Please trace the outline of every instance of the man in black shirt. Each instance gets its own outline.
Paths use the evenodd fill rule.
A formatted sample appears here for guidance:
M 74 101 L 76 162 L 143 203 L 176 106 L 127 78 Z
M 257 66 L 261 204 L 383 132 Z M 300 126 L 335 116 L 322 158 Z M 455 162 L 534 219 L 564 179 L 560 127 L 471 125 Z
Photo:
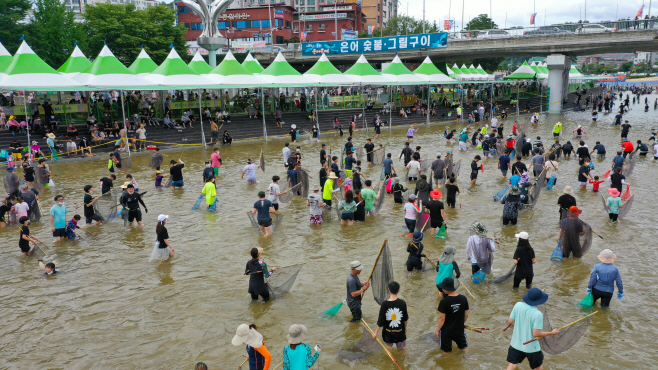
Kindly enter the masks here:
M 122 166 L 122 159 L 120 153 L 120 147 L 118 144 L 116 147 L 115 145 L 115 150 L 113 153 L 115 158 L 117 159 L 118 163 L 116 163 L 116 168 L 119 170 L 121 170 Z
M 86 220 L 86 224 L 90 224 L 93 222 L 97 225 L 101 223 L 102 217 L 96 214 L 93 207 L 94 203 L 98 200 L 99 196 L 92 196 L 93 190 L 92 185 L 86 185 L 84 188 L 85 193 L 84 198 L 84 213 Z
M 523 143 L 521 151 L 523 156 L 530 156 L 530 155 L 532 151 L 532 143 L 528 140 L 530 139 L 525 139 L 524 143 Z
M 144 208 L 146 213 L 148 213 L 148 210 L 143 201 L 139 193 L 135 192 L 133 184 L 128 184 L 125 191 L 120 198 L 120 203 L 124 209 L 128 211 L 128 222 L 131 223 L 136 220 L 138 224 L 138 226 L 142 227 L 142 214 L 139 205 L 140 203 Z
M 398 298 L 398 294 L 400 289 L 400 284 L 392 280 L 388 285 L 390 296 L 386 301 L 382 302 L 379 312 L 377 323 L 377 327 L 372 337 L 376 339 L 379 332 L 383 327 L 382 338 L 388 348 L 396 347 L 398 349 L 404 349 L 406 346 L 406 331 L 409 317 L 408 315 L 406 302 Z
M 368 165 L 372 165 L 372 157 L 375 146 L 370 138 L 369 139 L 368 137 L 367 142 L 364 146 L 367 158 L 367 163 Z
M 435 236 L 436 232 L 436 228 L 440 228 L 445 222 L 445 218 L 446 216 L 443 202 L 440 201 L 442 194 L 438 190 L 434 190 L 430 192 L 431 200 L 425 204 L 425 212 L 430 214 L 430 233 Z
M 527 172 L 527 168 L 525 164 L 521 162 L 522 158 L 521 154 L 516 156 L 516 161 L 512 166 L 512 176 L 515 175 L 521 176 L 523 173 Z
M 344 147 L 343 153 L 346 154 L 349 152 L 353 152 L 354 150 L 354 146 L 352 142 L 352 137 L 350 136 Z
M 286 167 L 290 170 L 294 169 L 297 164 L 299 161 L 299 159 L 296 151 L 292 151 L 290 156 L 286 164 Z
M 179 188 L 182 189 L 184 185 L 184 181 L 182 173 L 182 169 L 183 169 L 185 165 L 179 158 L 178 163 L 174 160 L 170 161 L 171 168 L 170 166 L 171 185 L 173 189 Z
M 478 173 L 478 172 L 481 168 L 478 164 L 478 163 L 481 159 L 482 158 L 478 155 L 477 154 L 471 164 L 471 171 L 472 171 L 470 176 L 471 182 L 471 186 L 475 185 L 477 179 Z
M 326 144 L 323 143 L 321 147 L 320 156 L 320 162 L 322 165 L 322 162 L 327 160 Z
M 577 206 L 576 199 L 571 195 L 573 192 L 571 186 L 566 186 L 564 189 L 564 194 L 559 197 L 557 203 L 559 206 L 560 217 L 560 221 L 565 218 L 567 213 L 571 206 Z
M 19 243 L 19 247 L 24 256 L 28 256 L 34 253 L 34 248 L 36 248 L 37 240 L 29 236 L 30 232 L 28 226 L 30 222 L 29 217 L 23 215 L 19 220 L 20 227 L 19 225 L 20 234 Z M 35 244 L 31 249 L 29 244 L 31 242 Z
M 338 158 L 337 156 L 333 156 L 332 159 L 333 163 L 331 165 L 331 170 L 339 179 L 340 177 L 340 169 L 338 163 Z
M 579 170 L 578 178 L 578 182 L 580 187 L 580 190 L 586 190 L 586 187 L 589 180 L 593 181 L 593 177 L 590 174 L 590 159 L 588 158 L 584 158 L 584 161 Z
M 576 151 L 576 155 L 578 156 L 579 160 L 579 165 L 583 165 L 585 159 L 591 159 L 589 150 L 588 149 L 585 145 L 585 141 L 580 141 L 580 145 L 578 149 Z
M 322 168 L 321 168 L 319 172 L 320 184 L 320 188 L 324 190 L 324 184 L 327 178 L 328 172 L 328 164 L 326 160 L 322 160 L 321 163 Z
M 101 185 L 101 191 L 102 195 L 104 195 L 109 192 L 113 189 L 113 181 L 116 180 L 116 175 L 113 174 L 108 177 L 104 177 L 100 179 Z
M 439 315 L 437 328 L 435 333 L 436 337 L 440 339 L 440 348 L 445 352 L 452 352 L 452 341 L 457 344 L 458 348 L 464 350 L 468 345 L 464 329 L 465 322 L 467 321 L 469 313 L 469 305 L 466 297 L 456 293 L 456 289 L 454 286 L 454 279 L 450 278 L 446 278 L 438 286 L 440 294 L 443 297 L 438 306 Z
M 403 158 L 401 157 L 404 156 L 404 162 L 406 168 L 407 164 L 411 161 L 411 158 L 414 152 L 410 147 L 410 143 L 406 141 L 405 145 L 404 149 L 403 149 L 399 158 Z
M 632 126 L 628 123 L 628 120 L 625 120 L 625 123 L 621 125 L 621 137 L 622 139 L 627 138 L 629 131 Z
M 455 177 L 450 177 L 450 178 L 446 183 L 446 189 L 447 193 L 446 204 L 452 208 L 455 208 L 456 200 L 456 194 L 461 192 L 460 191 L 459 186 L 455 184 Z

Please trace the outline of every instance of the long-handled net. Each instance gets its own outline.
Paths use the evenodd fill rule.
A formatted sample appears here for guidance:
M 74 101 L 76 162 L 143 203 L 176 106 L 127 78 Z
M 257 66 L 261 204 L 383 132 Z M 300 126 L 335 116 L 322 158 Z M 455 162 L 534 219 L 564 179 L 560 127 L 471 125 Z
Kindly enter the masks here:
M 634 195 L 636 194 L 632 194 L 629 199 L 625 201 L 619 209 L 619 214 L 618 218 L 621 219 L 625 218 L 628 214 L 632 206 L 634 199 Z
M 394 280 L 392 260 L 387 240 L 385 240 L 378 256 L 375 262 L 370 278 L 374 299 L 380 306 L 383 301 L 389 298 L 390 294 L 388 290 L 388 284 Z
M 344 168 L 344 156 L 342 150 L 341 152 L 339 165 L 341 170 L 345 169 Z
M 525 132 L 522 132 L 519 136 L 516 141 L 515 148 L 516 155 L 521 155 L 523 146 L 525 144 L 526 138 Z
M 421 212 L 416 212 L 416 220 L 415 231 L 424 232 L 428 227 L 429 229 L 430 225 L 428 221 L 430 217 L 430 215 L 426 213 L 422 212 L 422 209 Z
M 636 158 L 638 157 L 633 154 L 630 154 L 627 166 L 623 169 L 622 173 L 625 177 L 630 176 L 633 172 L 636 162 Z
M 282 267 L 278 267 L 276 271 L 267 279 L 267 284 L 270 295 L 273 299 L 279 299 L 286 295 L 291 289 L 297 276 L 304 264 L 303 263 L 294 265 Z
M 42 259 L 48 255 L 48 250 L 44 244 L 44 246 L 34 245 L 32 251 L 32 256 Z
M 370 356 L 382 350 L 382 348 L 375 338 L 374 340 L 371 333 L 364 327 L 360 340 L 343 349 L 339 350 L 338 357 L 347 362 L 353 362 Z
M 263 151 L 261 151 L 259 164 L 262 171 L 265 172 L 265 165 L 266 167 Z
M 454 164 L 453 168 L 453 172 L 455 176 L 459 176 L 461 166 L 462 162 L 462 160 L 460 159 Z
M 171 176 L 169 176 L 168 175 L 167 180 L 163 185 L 164 188 L 168 188 L 171 187 L 172 183 L 172 181 L 173 181 Z
M 45 168 L 40 167 L 36 167 L 35 169 L 34 182 L 34 187 L 39 191 L 43 191 L 44 186 L 48 184 L 49 180 L 49 175 Z
M 128 169 L 132 168 L 132 156 L 122 157 L 121 163 L 122 169 Z
M 576 218 L 576 222 L 567 222 L 560 239 L 560 245 L 562 246 L 562 250 L 565 256 L 570 255 L 566 252 L 570 251 L 573 253 L 573 257 L 580 258 L 585 255 L 592 246 L 593 238 L 593 231 L 589 224 L 581 220 Z M 582 223 L 582 227 L 585 234 L 581 236 L 576 228 L 578 222 Z
M 610 207 L 607 205 L 607 201 L 606 198 L 602 197 L 604 196 L 602 194 L 600 197 L 602 201 L 604 210 L 606 210 L 605 211 L 607 215 L 610 211 Z
M 591 321 L 591 316 L 583 320 L 560 330 L 559 334 L 552 336 L 543 337 L 539 341 L 542 351 L 552 355 L 556 355 L 564 352 L 574 346 L 586 331 Z M 551 325 L 547 311 L 546 305 L 537 306 L 543 313 L 543 331 L 552 331 L 553 327 Z
M 497 155 L 502 155 L 504 152 L 506 148 L 505 146 L 505 142 L 501 140 L 499 140 L 496 145 L 497 153 Z
M 289 189 L 285 194 L 281 194 L 278 198 L 279 203 L 287 203 L 291 201 L 298 194 L 299 190 L 302 186 L 302 185 L 303 184 L 299 183 L 298 184 Z
M 507 274 L 503 275 L 499 277 L 493 278 L 492 281 L 494 283 L 504 283 L 510 279 L 514 274 L 516 269 L 517 264 L 514 264 Z
M 151 157 L 150 161 L 149 162 L 149 166 L 154 169 L 155 169 L 159 168 L 162 164 L 164 159 L 164 157 L 162 154 L 158 153 L 154 153 Z
M 120 191 L 116 190 L 113 190 L 100 196 L 93 205 L 93 209 L 96 215 L 100 216 L 103 223 L 107 223 L 113 221 L 117 216 L 119 210 L 118 205 L 118 195 Z
M 355 155 L 357 160 L 363 162 L 364 158 L 365 160 L 364 148 L 362 147 L 358 147 L 356 148 L 355 149 Z
M 276 213 L 278 214 L 273 214 L 271 215 L 272 219 L 272 231 L 276 231 L 276 230 L 280 225 L 283 219 L 283 215 Z M 246 212 L 250 221 L 251 226 L 253 227 L 255 231 L 260 232 L 260 228 L 255 214 L 254 214 L 250 211 Z
M 305 198 L 308 197 L 309 193 L 309 178 L 308 174 L 305 170 L 301 169 L 297 171 L 298 175 L 298 183 L 301 184 L 300 191 L 301 196 Z
M 432 162 L 431 161 L 426 159 L 420 162 L 420 169 L 422 172 L 426 172 L 430 170 Z
M 374 202 L 374 208 L 376 213 L 380 211 L 385 201 L 386 195 L 386 187 L 385 182 L 381 182 L 378 189 L 376 189 L 377 195 L 378 193 L 378 197 Z
M 29 209 L 28 214 L 31 222 L 37 222 L 41 219 L 42 213 L 38 202 L 35 198 L 29 205 Z
M 385 158 L 385 147 L 383 147 L 374 151 L 373 150 L 372 157 L 373 165 L 383 165 L 383 162 Z
M 19 187 L 19 179 L 17 175 L 16 175 L 12 172 L 7 172 L 5 177 L 4 178 L 4 186 L 7 194 L 12 194 L 17 192 Z
M 325 204 L 322 211 L 322 221 L 330 221 L 332 218 L 333 220 L 333 211 L 332 213 L 333 208 Z
M 444 162 L 445 163 L 445 167 L 446 177 L 448 179 L 453 176 L 454 166 L 452 156 L 447 156 Z

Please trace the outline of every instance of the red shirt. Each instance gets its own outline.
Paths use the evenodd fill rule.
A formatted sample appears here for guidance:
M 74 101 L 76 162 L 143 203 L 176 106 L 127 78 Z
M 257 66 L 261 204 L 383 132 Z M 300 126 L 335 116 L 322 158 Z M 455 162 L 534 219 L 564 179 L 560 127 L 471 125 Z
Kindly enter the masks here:
M 517 125 L 515 122 L 512 127 L 512 132 L 515 133 L 516 133 L 517 129 Z
M 593 191 L 598 191 L 599 189 L 599 184 L 605 182 L 602 180 L 595 181 L 591 180 L 590 179 L 589 183 L 593 184 Z
M 506 141 L 506 147 L 509 148 L 514 148 L 515 142 L 516 141 L 512 138 L 508 138 Z
M 621 146 L 626 152 L 631 152 L 635 150 L 634 145 L 629 141 L 625 141 L 627 142 L 623 142 Z

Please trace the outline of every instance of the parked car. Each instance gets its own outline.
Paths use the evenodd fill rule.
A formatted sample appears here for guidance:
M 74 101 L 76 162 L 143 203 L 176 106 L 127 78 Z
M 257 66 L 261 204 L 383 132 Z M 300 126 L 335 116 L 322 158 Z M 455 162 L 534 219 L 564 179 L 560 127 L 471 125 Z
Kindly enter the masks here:
M 523 35 L 532 35 L 553 34 L 563 34 L 572 33 L 568 31 L 560 29 L 560 28 L 553 26 L 541 26 L 540 28 L 525 31 L 524 30 Z
M 505 38 L 512 37 L 512 35 L 508 32 L 504 30 L 486 30 L 484 31 L 479 31 L 477 37 L 479 39 L 488 39 L 501 38 Z
M 598 24 L 583 24 L 578 28 L 576 29 L 576 33 L 598 33 L 611 32 L 615 31 L 611 28 L 608 28 Z

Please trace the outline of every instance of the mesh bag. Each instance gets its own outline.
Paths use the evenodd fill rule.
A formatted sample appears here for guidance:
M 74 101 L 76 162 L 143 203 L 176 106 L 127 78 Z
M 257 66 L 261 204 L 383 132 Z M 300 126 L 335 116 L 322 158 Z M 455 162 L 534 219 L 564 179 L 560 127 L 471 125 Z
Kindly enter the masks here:
M 378 193 L 378 199 L 375 200 L 373 205 L 374 205 L 375 212 L 378 213 L 381 209 L 385 201 L 386 195 L 386 189 L 385 182 L 381 182 L 380 185 L 379 189 L 375 191 Z
M 628 162 L 628 165 L 623 169 L 622 174 L 625 176 L 630 176 L 633 172 L 636 163 L 636 159 L 637 157 L 633 154 L 629 154 L 630 158 Z
M 308 197 L 309 193 L 309 178 L 308 173 L 304 170 L 300 169 L 298 172 L 298 182 L 301 186 L 299 190 L 301 196 L 305 198 Z
M 47 185 L 49 181 L 49 175 L 45 168 L 40 167 L 36 167 L 35 169 L 34 182 L 34 187 L 39 191 L 43 191 L 44 185 Z
M 131 156 L 127 156 L 129 157 L 122 158 L 121 165 L 122 165 L 122 169 L 128 169 L 132 168 L 132 158 Z
M 373 150 L 372 157 L 373 165 L 383 165 L 383 162 L 385 158 L 385 148 L 383 147 L 374 151 Z
M 149 164 L 150 167 L 154 169 L 155 169 L 159 168 L 162 164 L 164 159 L 164 157 L 162 154 L 158 153 L 154 153 L 151 158 Z
M 370 280 L 375 301 L 380 305 L 384 301 L 389 298 L 390 294 L 388 290 L 388 284 L 394 280 L 392 259 L 388 245 L 388 241 L 385 241 L 380 253 L 379 257 L 373 269 Z
M 420 168 L 422 172 L 426 172 L 430 170 L 432 162 L 428 160 L 424 160 L 420 162 Z
M 95 214 L 101 217 L 103 223 L 107 223 L 112 221 L 117 217 L 118 209 L 118 197 L 119 191 L 113 190 L 101 196 L 98 199 L 94 204 L 93 207 Z
M 566 328 L 560 330 L 559 334 L 552 336 L 543 337 L 539 341 L 542 351 L 552 355 L 556 355 L 564 352 L 574 346 L 577 342 L 585 333 L 591 321 L 591 317 L 574 324 Z M 537 306 L 543 313 L 543 331 L 551 331 L 552 329 L 547 311 L 546 305 Z
M 621 219 L 625 218 L 628 214 L 632 206 L 634 198 L 634 193 L 627 201 L 623 203 L 621 207 L 619 209 L 619 214 L 618 218 Z
M 298 190 L 299 190 L 303 184 L 299 183 L 288 190 L 287 189 L 287 193 L 283 194 L 278 197 L 278 201 L 281 203 L 287 203 L 291 201 L 297 194 Z
M 514 264 L 513 266 L 508 273 L 502 276 L 498 277 L 492 279 L 493 283 L 504 283 L 510 279 L 513 276 L 517 265 Z
M 516 141 L 515 148 L 516 155 L 521 155 L 523 146 L 526 140 L 526 137 L 525 132 L 522 132 Z
M 261 152 L 259 163 L 260 167 L 264 173 L 265 171 L 265 161 L 263 152 L 261 150 Z
M 376 341 L 378 340 L 372 338 L 372 335 L 364 326 L 362 335 L 359 341 L 350 345 L 349 347 L 339 350 L 338 357 L 347 362 L 353 362 L 370 356 L 382 350 L 381 345 Z
M 359 148 L 355 148 L 355 155 L 357 160 L 363 162 L 366 156 L 365 157 L 365 152 L 363 147 L 357 147 Z
M 267 280 L 267 284 L 270 295 L 273 299 L 279 299 L 286 295 L 291 289 L 299 272 L 304 265 L 303 263 L 295 265 L 277 268 L 277 269 Z

